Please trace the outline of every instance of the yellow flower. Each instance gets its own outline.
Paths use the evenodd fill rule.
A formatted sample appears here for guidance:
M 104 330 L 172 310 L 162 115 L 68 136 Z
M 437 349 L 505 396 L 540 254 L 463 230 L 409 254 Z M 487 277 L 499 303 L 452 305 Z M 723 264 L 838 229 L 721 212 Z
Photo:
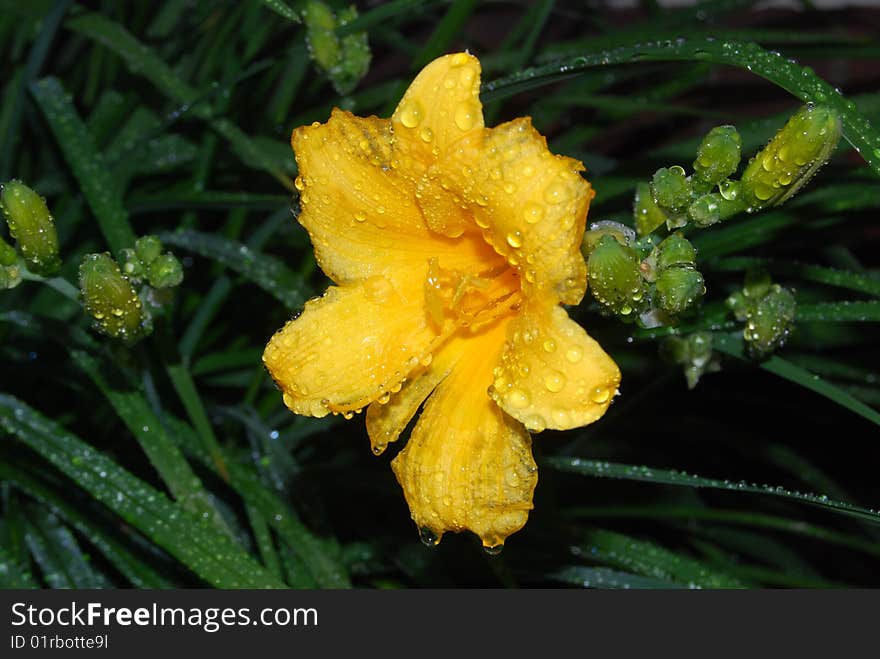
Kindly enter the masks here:
M 328 122 L 295 129 L 291 138 L 300 172 L 301 223 L 309 231 L 319 266 L 336 283 L 271 338 L 262 358 L 292 411 L 305 415 L 352 414 L 367 407 L 366 426 L 376 455 L 397 439 L 425 402 L 407 445 L 391 463 L 423 538 L 438 541 L 445 531 L 473 530 L 487 547 L 498 547 L 526 522 L 537 478 L 529 431 L 567 429 L 591 423 L 603 415 L 617 389 L 621 374 L 612 360 L 559 305 L 580 303 L 586 288 L 586 267 L 579 248 L 593 191 L 578 160 L 551 154 L 544 139 L 525 117 L 485 129 L 479 96 L 480 64 L 473 56 L 462 52 L 433 60 L 415 79 L 390 119 L 357 117 L 336 108 Z

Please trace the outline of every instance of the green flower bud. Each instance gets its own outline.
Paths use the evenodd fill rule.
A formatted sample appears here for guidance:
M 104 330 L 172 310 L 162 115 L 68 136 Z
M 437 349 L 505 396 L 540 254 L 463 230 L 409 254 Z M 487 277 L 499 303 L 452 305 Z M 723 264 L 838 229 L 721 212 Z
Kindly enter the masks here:
M 135 252 L 137 256 L 141 261 L 144 266 L 146 266 L 153 262 L 162 252 L 163 248 L 162 244 L 158 237 L 151 235 L 146 235 L 137 239 L 135 243 Z
M 61 265 L 57 235 L 53 219 L 44 199 L 34 191 L 20 182 L 13 180 L 0 186 L 0 202 L 9 227 L 11 236 L 16 239 L 18 247 L 26 266 L 30 271 L 43 276 L 50 275 L 57 271 Z
M 761 152 L 751 160 L 742 177 L 742 190 L 752 210 L 779 205 L 796 193 L 829 158 L 836 147 L 841 135 L 841 124 L 837 112 L 830 107 L 807 104 L 794 115 Z
M 150 285 L 156 288 L 169 288 L 179 285 L 183 279 L 183 270 L 180 262 L 173 254 L 167 253 L 155 259 L 147 268 L 147 275 Z
M 656 279 L 657 302 L 660 309 L 672 316 L 676 316 L 682 313 L 692 306 L 705 292 L 704 280 L 700 272 L 691 267 L 681 266 L 674 266 L 661 271 Z
M 79 269 L 79 282 L 85 310 L 93 319 L 93 325 L 96 330 L 111 337 L 132 343 L 151 332 L 150 318 L 146 313 L 136 291 L 108 253 L 86 255 Z
M 685 238 L 679 233 L 674 233 L 669 236 L 660 243 L 657 248 L 657 265 L 658 269 L 663 270 L 673 266 L 694 266 L 696 262 L 696 250 L 690 241 Z
M 18 262 L 18 257 L 14 248 L 0 238 L 0 290 L 13 288 L 21 282 L 21 271 Z
M 582 252 L 587 258 L 603 236 L 609 235 L 624 245 L 629 245 L 635 241 L 635 232 L 629 227 L 619 222 L 606 220 L 592 223 L 589 228 L 585 233 L 582 242 Z
M 743 335 L 750 353 L 756 357 L 764 357 L 783 345 L 790 333 L 796 310 L 796 301 L 792 291 L 775 283 L 770 289 L 765 296 L 758 301 L 754 308 L 753 312 L 748 315 Z
M 640 236 L 645 236 L 664 224 L 667 220 L 667 215 L 657 204 L 651 192 L 651 185 L 645 182 L 637 184 L 633 211 L 636 228 Z
M 701 196 L 694 201 L 688 208 L 688 216 L 694 224 L 700 227 L 706 227 L 716 223 L 721 219 L 720 205 L 721 197 L 719 193 L 709 193 Z
M 690 184 L 686 177 L 684 169 L 678 165 L 668 168 L 657 169 L 652 179 L 651 188 L 652 195 L 656 203 L 663 209 L 676 214 L 685 211 L 691 200 L 691 189 Z
M 8 266 L 15 265 L 18 259 L 15 249 L 0 237 L 0 266 Z
M 735 172 L 739 164 L 741 156 L 741 137 L 734 126 L 726 125 L 713 128 L 705 137 L 698 148 L 697 157 L 693 164 L 694 172 L 692 183 L 697 192 L 706 192 Z
M 337 92 L 343 95 L 350 93 L 359 81 L 367 72 L 371 57 L 366 32 L 359 32 L 345 36 L 340 41 L 335 32 L 336 28 L 347 24 L 357 18 L 357 9 L 353 6 L 341 11 L 337 17 L 328 5 L 318 0 L 311 0 L 306 3 L 303 15 L 307 30 L 306 40 L 311 57 L 319 67 L 327 75 Z
M 644 285 L 639 266 L 639 260 L 635 250 L 628 246 L 623 245 L 610 235 L 605 235 L 598 242 L 590 254 L 588 263 L 589 283 L 594 298 L 608 310 L 621 316 L 629 317 L 643 305 L 644 297 Z
M 134 249 L 130 248 L 121 249 L 119 261 L 122 273 L 128 278 L 132 280 L 138 280 L 144 276 L 144 266 Z

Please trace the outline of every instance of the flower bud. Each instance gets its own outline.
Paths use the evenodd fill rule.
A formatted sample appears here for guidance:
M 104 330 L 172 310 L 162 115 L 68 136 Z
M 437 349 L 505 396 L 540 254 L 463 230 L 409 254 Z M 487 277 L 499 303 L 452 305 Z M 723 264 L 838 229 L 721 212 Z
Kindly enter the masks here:
M 683 168 L 679 166 L 675 166 L 668 168 L 661 168 L 656 171 L 652 179 L 651 188 L 653 199 L 662 209 L 674 213 L 680 213 L 685 211 L 691 200 L 691 188 Z
M 0 186 L 0 204 L 8 224 L 11 236 L 17 241 L 18 247 L 26 266 L 30 271 L 43 276 L 50 275 L 57 271 L 61 265 L 57 235 L 54 222 L 44 199 L 34 191 L 20 182 L 13 180 Z
M 752 159 L 746 169 L 741 180 L 742 190 L 752 210 L 779 205 L 795 194 L 829 158 L 836 147 L 841 135 L 841 124 L 837 112 L 830 107 L 807 104 L 794 115 L 761 152 Z
M 342 95 L 350 93 L 359 81 L 367 72 L 371 57 L 366 32 L 359 32 L 345 36 L 341 40 L 336 34 L 336 29 L 356 19 L 358 14 L 355 5 L 336 13 L 326 4 L 318 0 L 311 0 L 306 3 L 303 15 L 307 30 L 306 38 L 309 51 L 312 58 L 328 77 L 338 93 Z
M 785 342 L 790 333 L 796 310 L 796 301 L 792 291 L 775 283 L 770 289 L 755 305 L 747 317 L 743 336 L 748 346 L 749 352 L 756 357 L 763 357 L 781 347 Z
M 17 255 L 14 248 L 0 238 L 0 290 L 13 288 L 21 282 L 21 273 Z
M 741 156 L 741 137 L 734 126 L 726 125 L 713 128 L 705 137 L 698 148 L 697 157 L 693 164 L 694 172 L 692 183 L 697 192 L 707 192 L 735 172 L 739 164 Z
M 613 313 L 623 316 L 629 316 L 641 307 L 644 299 L 644 284 L 639 267 L 639 259 L 634 249 L 619 242 L 611 235 L 604 235 L 597 243 L 589 256 L 588 267 L 590 288 L 595 299 Z
M 137 256 L 141 261 L 144 266 L 147 266 L 155 260 L 162 252 L 163 247 L 159 238 L 153 235 L 146 235 L 137 239 L 135 243 L 135 252 Z
M 169 288 L 179 285 L 183 279 L 183 272 L 181 263 L 175 256 L 169 253 L 165 253 L 156 258 L 147 268 L 147 275 L 150 285 L 156 288 Z
M 659 308 L 672 316 L 676 316 L 682 313 L 692 306 L 705 292 L 704 280 L 700 272 L 696 270 L 691 266 L 674 266 L 660 271 L 656 281 L 657 301 Z
M 633 229 L 621 223 L 614 221 L 607 220 L 593 223 L 589 226 L 589 230 L 586 231 L 582 242 L 582 252 L 587 258 L 603 236 L 610 235 L 623 245 L 631 245 L 635 240 L 635 233 Z
M 144 275 L 144 266 L 141 260 L 138 256 L 135 249 L 129 248 L 125 248 L 120 251 L 119 261 L 122 273 L 131 280 L 140 280 Z
M 651 192 L 651 188 L 650 184 L 642 182 L 637 184 L 633 210 L 636 228 L 640 236 L 645 236 L 664 224 L 667 220 L 667 215 L 657 204 Z
M 696 262 L 696 250 L 690 241 L 685 238 L 679 233 L 674 233 L 669 236 L 660 243 L 657 248 L 657 268 L 661 271 L 673 266 L 694 266 Z
M 150 318 L 144 311 L 137 293 L 108 253 L 90 254 L 85 257 L 79 269 L 79 282 L 85 310 L 93 319 L 94 328 L 105 335 L 131 343 L 143 337 L 151 331 Z

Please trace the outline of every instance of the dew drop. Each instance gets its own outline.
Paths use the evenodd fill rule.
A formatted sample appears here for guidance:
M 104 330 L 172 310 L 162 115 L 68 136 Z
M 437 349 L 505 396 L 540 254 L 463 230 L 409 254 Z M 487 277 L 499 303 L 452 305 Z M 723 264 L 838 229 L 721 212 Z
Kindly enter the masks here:
M 510 406 L 514 408 L 521 409 L 529 405 L 530 400 L 527 394 L 521 390 L 515 389 L 508 394 L 507 401 Z
M 404 103 L 399 116 L 400 121 L 406 128 L 414 128 L 419 125 L 423 118 L 423 113 L 421 105 L 416 99 L 410 99 Z
M 523 212 L 523 216 L 526 223 L 530 224 L 534 224 L 540 221 L 544 216 L 544 208 L 539 204 L 529 201 L 525 206 Z
M 484 553 L 490 556 L 497 556 L 501 554 L 504 547 L 503 543 L 495 545 L 484 545 L 483 548 Z
M 566 351 L 566 359 L 571 363 L 576 363 L 580 362 L 583 357 L 583 352 L 581 348 L 577 346 L 573 346 Z
M 591 396 L 591 400 L 595 403 L 600 404 L 607 402 L 610 396 L 610 389 L 603 387 L 596 387 Z
M 508 234 L 506 238 L 507 242 L 510 246 L 514 248 L 518 248 L 522 246 L 522 235 L 520 231 L 515 231 L 515 232 Z
M 421 541 L 425 546 L 430 547 L 435 547 L 439 543 L 439 539 L 436 533 L 435 533 L 430 529 L 426 527 L 422 527 L 419 531 Z
M 478 120 L 479 108 L 472 102 L 465 101 L 458 105 L 454 114 L 454 121 L 457 127 L 463 131 L 471 130 L 476 124 Z
M 545 377 L 544 383 L 547 390 L 553 393 L 559 393 L 564 387 L 566 378 L 561 372 L 555 371 L 550 371 Z

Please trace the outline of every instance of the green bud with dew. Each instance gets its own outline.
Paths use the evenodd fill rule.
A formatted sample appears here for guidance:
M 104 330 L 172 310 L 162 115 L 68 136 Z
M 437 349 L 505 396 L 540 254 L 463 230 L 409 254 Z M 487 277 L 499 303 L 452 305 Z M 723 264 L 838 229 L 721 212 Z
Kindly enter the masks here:
M 703 139 L 697 150 L 697 157 L 693 163 L 694 173 L 692 177 L 692 184 L 696 192 L 707 192 L 737 171 L 741 157 L 742 140 L 736 128 L 730 125 L 714 127 Z
M 122 273 L 128 278 L 133 281 L 138 281 L 144 276 L 145 272 L 144 265 L 137 253 L 135 249 L 129 248 L 125 248 L 120 251 L 119 262 Z
M 145 311 L 138 295 L 131 283 L 122 273 L 118 265 L 108 253 L 86 255 L 79 269 L 79 282 L 84 308 L 93 320 L 93 327 L 101 333 L 130 344 L 149 334 L 152 328 L 149 316 Z
M 841 123 L 837 111 L 827 106 L 807 104 L 796 113 L 763 149 L 750 162 L 741 179 L 742 193 L 751 210 L 756 210 L 781 204 L 792 196 L 809 181 L 816 172 L 830 157 L 837 145 L 841 136 Z
M 327 76 L 339 94 L 344 95 L 350 93 L 368 70 L 371 56 L 365 30 L 339 38 L 336 33 L 336 29 L 349 23 L 357 18 L 358 12 L 354 5 L 342 10 L 337 14 L 325 3 L 318 0 L 309 0 L 305 5 L 303 16 L 307 31 L 306 41 L 311 58 Z
M 645 296 L 645 286 L 640 269 L 640 263 L 637 253 L 632 247 L 623 244 L 610 235 L 603 235 L 595 245 L 589 255 L 588 264 L 589 286 L 594 298 L 606 309 L 617 315 L 624 317 L 634 317 L 644 304 Z
M 59 245 L 54 222 L 44 198 L 20 181 L 12 180 L 0 186 L 0 203 L 9 228 L 10 234 L 16 241 L 21 255 L 28 270 L 42 276 L 52 275 L 60 268 Z
M 147 277 L 150 285 L 156 288 L 169 288 L 177 286 L 183 281 L 183 270 L 180 262 L 172 253 L 166 253 L 161 255 L 151 262 L 147 268 Z
M 0 290 L 15 288 L 21 281 L 21 271 L 18 262 L 18 256 L 14 248 L 0 237 Z
M 753 310 L 746 318 L 746 324 L 743 335 L 751 355 L 758 358 L 766 356 L 784 345 L 791 331 L 796 312 L 796 300 L 792 291 L 775 283 L 763 298 L 758 301 Z
M 657 266 L 661 271 L 674 266 L 694 266 L 696 263 L 696 250 L 691 242 L 678 232 L 672 234 L 662 241 L 657 247 Z
M 147 266 L 160 256 L 163 250 L 163 246 L 159 238 L 154 235 L 146 235 L 137 239 L 135 243 L 135 252 L 137 256 L 141 261 L 144 266 Z
M 657 296 L 655 302 L 661 310 L 672 316 L 677 316 L 683 313 L 695 304 L 706 293 L 705 283 L 702 274 L 691 266 L 674 266 L 660 271 L 655 282 Z
M 666 213 L 658 205 L 651 192 L 651 184 L 644 182 L 637 185 L 635 194 L 633 212 L 635 224 L 638 233 L 641 237 L 649 234 L 664 224 L 668 218 Z
M 675 166 L 668 168 L 659 168 L 653 176 L 651 184 L 651 192 L 654 200 L 662 209 L 672 213 L 681 213 L 685 211 L 691 200 L 691 187 L 683 168 L 679 166 Z

